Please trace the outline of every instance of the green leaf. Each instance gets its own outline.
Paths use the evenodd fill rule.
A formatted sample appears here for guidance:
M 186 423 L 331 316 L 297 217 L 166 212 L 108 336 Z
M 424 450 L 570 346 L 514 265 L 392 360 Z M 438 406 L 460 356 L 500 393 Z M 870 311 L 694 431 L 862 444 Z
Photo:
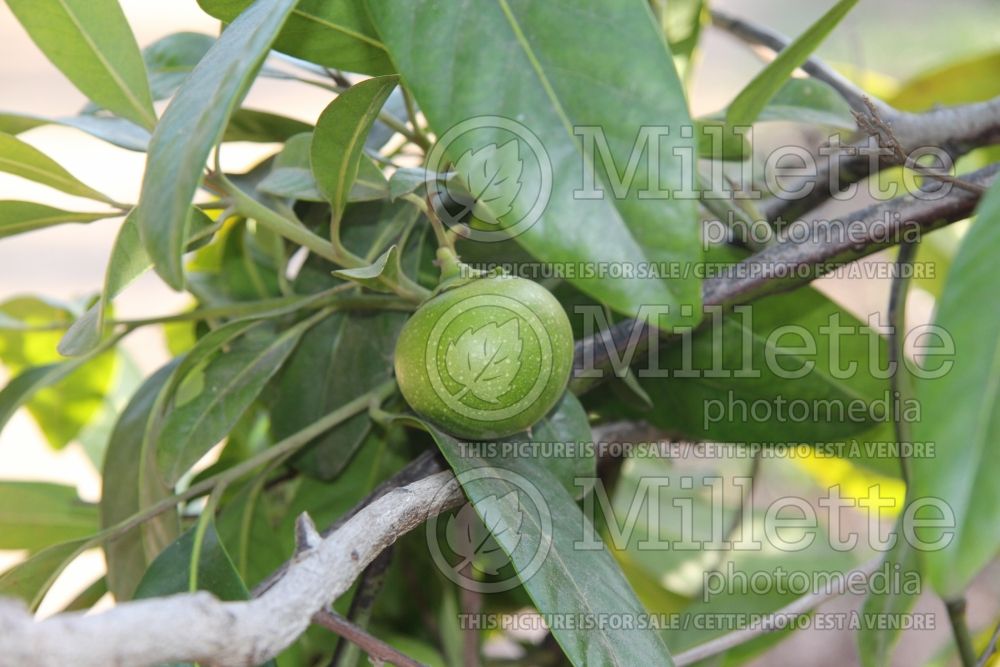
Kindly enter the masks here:
M 333 100 L 321 114 L 314 133 L 310 151 L 312 168 L 319 189 L 330 203 L 335 221 L 340 219 L 347 204 L 351 187 L 357 178 L 366 138 L 379 112 L 398 82 L 398 76 L 385 76 L 367 80 L 353 86 Z
M 790 44 L 779 52 L 776 58 L 765 66 L 744 89 L 740 92 L 729 106 L 726 116 L 726 122 L 733 127 L 747 126 L 752 124 L 797 68 L 801 65 L 853 7 L 858 0 L 840 0 L 832 8 Z
M 85 537 L 98 532 L 98 521 L 97 506 L 80 501 L 75 488 L 52 483 L 32 482 L 0 481 L 0 549 L 25 549 L 33 551 L 58 543 Z
M 515 239 L 537 258 L 546 263 L 635 264 L 651 262 L 679 269 L 682 277 L 666 280 L 604 280 L 576 275 L 571 279 L 580 289 L 618 311 L 637 316 L 643 304 L 663 304 L 672 308 L 659 324 L 668 326 L 686 319 L 679 309 L 683 303 L 699 313 L 700 281 L 684 268 L 701 260 L 699 231 L 694 198 L 663 197 L 663 191 L 676 191 L 693 180 L 693 167 L 677 159 L 675 151 L 695 151 L 695 138 L 682 138 L 681 129 L 692 124 L 670 54 L 644 2 L 588 0 L 572 4 L 517 0 L 459 5 L 442 12 L 434 0 L 368 1 L 374 23 L 401 74 L 439 138 L 465 120 L 476 124 L 477 130 L 464 133 L 441 149 L 452 163 L 469 150 L 518 141 L 520 159 L 525 162 L 520 192 L 509 215 L 492 214 L 504 220 L 503 230 L 526 219 L 530 226 Z M 647 159 L 636 159 L 633 178 L 627 178 L 631 158 L 649 150 L 655 152 L 659 175 L 650 189 Z M 605 138 L 613 166 L 589 149 Z M 536 223 L 531 224 L 529 214 L 539 196 L 548 202 Z M 579 189 L 592 174 L 597 198 L 580 196 Z M 497 126 L 495 118 L 516 119 L 517 133 Z M 462 40 L 426 40 L 426 35 L 458 35 Z M 629 72 L 629 87 L 621 86 L 622 72 Z M 648 128 L 669 128 L 655 135 Z M 432 164 L 430 168 L 443 171 L 446 165 Z M 545 190 L 551 174 L 551 195 Z
M 902 629 L 896 624 L 889 622 L 883 625 L 875 623 L 864 623 L 857 633 L 858 653 L 862 667 L 877 667 L 881 665 L 891 664 L 892 652 L 902 633 Z M 911 612 L 919 597 L 918 593 L 904 589 L 904 584 L 890 586 L 878 592 L 869 591 L 861 613 L 867 618 L 901 619 Z M 893 573 L 899 582 L 920 581 L 918 554 L 904 537 L 904 534 L 897 523 L 896 534 L 896 542 L 884 558 L 881 568 Z
M 145 47 L 141 53 L 148 72 L 152 97 L 156 101 L 166 99 L 174 93 L 209 50 L 216 40 L 213 36 L 191 32 L 178 32 L 163 37 Z
M 655 0 L 652 4 L 656 7 L 661 19 L 661 26 L 677 63 L 683 79 L 688 82 L 692 70 L 691 61 L 700 36 L 706 12 L 704 0 Z
M 386 281 L 392 282 L 397 278 L 399 266 L 396 247 L 394 244 L 372 264 L 364 267 L 334 271 L 333 276 L 352 281 L 379 292 L 391 292 L 392 290 L 385 285 Z
M 393 67 L 368 18 L 364 5 L 360 0 L 303 0 L 295 9 L 275 43 L 274 48 L 285 53 L 320 65 L 364 74 L 379 75 L 393 73 Z M 251 4 L 251 0 L 197 0 L 203 10 L 222 21 L 231 22 Z
M 182 85 L 166 110 L 152 137 L 136 220 L 144 243 L 157 271 L 171 287 L 182 289 L 184 285 L 182 255 L 190 224 L 190 205 L 202 179 L 206 160 L 213 147 L 222 139 L 228 119 L 241 100 L 254 76 L 266 57 L 272 43 L 295 4 L 295 0 L 259 0 L 228 27 Z
M 147 77 L 135 38 L 117 0 L 6 0 L 8 5 L 36 44 L 79 90 L 96 103 L 147 128 L 151 128 L 157 124 Z
M 5 200 L 0 202 L 0 238 L 5 237 L 67 223 L 86 223 L 106 218 L 116 214 L 66 211 L 34 202 Z
M 995 472 L 1000 464 L 1000 387 L 1000 308 L 978 306 L 996 303 L 997 282 L 994 267 L 996 254 L 1000 249 L 1000 186 L 995 184 L 978 204 L 977 217 L 962 242 L 937 305 L 935 324 L 954 344 L 953 366 L 939 378 L 927 378 L 926 372 L 914 380 L 914 394 L 923 407 L 921 420 L 911 425 L 914 441 L 936 443 L 937 457 L 911 460 L 912 503 L 924 498 L 939 498 L 954 512 L 955 528 L 922 528 L 917 534 L 924 542 L 951 536 L 947 546 L 919 553 L 927 579 L 945 599 L 957 599 L 980 569 L 993 559 L 1000 545 L 1000 487 L 995 482 Z
M 339 312 L 332 315 L 305 334 L 276 383 L 271 414 L 274 438 L 280 439 L 287 436 L 385 381 L 392 373 L 391 350 L 401 327 L 406 318 L 405 314 L 388 312 Z M 317 439 L 294 461 L 297 467 L 320 479 L 332 479 L 339 474 L 371 429 L 371 421 L 367 414 L 358 414 Z M 305 386 L 311 387 L 310 391 L 300 391 Z
M 403 167 L 396 170 L 389 179 L 389 197 L 393 201 L 404 195 L 411 193 L 417 190 L 420 186 L 425 184 L 428 176 L 428 171 L 422 168 Z
M 577 548 L 576 544 L 590 529 L 589 522 L 565 488 L 548 470 L 531 458 L 481 456 L 452 437 L 416 420 L 412 419 L 431 434 L 458 477 L 469 500 L 485 522 L 485 508 L 494 509 L 489 518 L 493 536 L 510 558 L 517 572 L 524 573 L 531 567 L 531 576 L 521 578 L 522 585 L 541 614 L 604 614 L 635 618 L 647 614 L 621 570 L 606 548 L 586 550 Z M 626 665 L 673 665 L 671 657 L 658 633 L 653 629 L 605 630 L 600 628 L 585 630 L 571 624 L 555 624 L 551 631 L 573 665 L 599 664 Z M 540 562 L 533 563 L 538 553 L 546 553 Z
M 55 124 L 76 129 L 119 147 L 134 151 L 145 152 L 151 135 L 147 130 L 131 121 L 114 116 L 92 115 L 84 115 L 55 118 L 26 114 L 0 113 L 0 131 L 13 135 L 48 124 Z
M 107 196 L 82 183 L 53 160 L 37 149 L 11 135 L 0 132 L 0 171 L 10 173 L 48 186 L 73 195 L 110 203 L 111 201 Z
M 270 378 L 278 371 L 295 348 L 304 332 L 314 325 L 313 319 L 308 319 L 275 337 L 266 329 L 245 334 L 222 353 L 215 356 L 201 369 L 193 369 L 184 376 L 156 438 L 157 465 L 171 485 L 213 446 L 226 436 L 235 423 L 258 396 Z M 184 396 L 188 392 L 197 392 L 192 396 Z
M 236 142 L 241 141 L 263 143 L 282 143 L 301 133 L 309 132 L 313 129 L 311 125 L 302 121 L 277 114 L 248 108 L 240 108 L 233 113 L 226 128 L 222 140 L 226 142 Z
M 4 426 L 18 408 L 24 405 L 36 421 L 52 447 L 61 448 L 74 439 L 104 408 L 104 398 L 110 389 L 117 362 L 114 352 L 83 356 L 68 361 L 61 358 L 56 349 L 61 334 L 59 330 L 38 331 L 7 329 L 0 332 L 0 359 L 8 371 L 16 375 L 0 393 L 0 429 Z M 31 298 L 19 298 L 0 305 L 0 312 L 18 321 L 31 325 L 52 326 L 67 322 L 72 315 L 63 308 Z
M 99 299 L 85 313 L 75 320 L 58 344 L 58 352 L 65 356 L 75 356 L 87 353 L 99 345 L 105 328 L 105 319 L 109 305 L 116 296 L 135 279 L 152 267 L 152 262 L 142 245 L 134 208 L 122 225 L 116 237 L 106 269 L 103 288 Z M 198 209 L 192 209 L 192 236 L 189 242 L 200 240 L 215 228 L 215 223 Z
M 784 121 L 851 130 L 855 130 L 857 126 L 849 104 L 830 86 L 824 82 L 813 78 L 791 78 L 782 86 L 758 116 L 757 121 Z
M 90 538 L 84 538 L 49 546 L 11 568 L 0 574 L 0 597 L 12 597 L 20 599 L 27 603 L 31 611 L 35 612 L 56 579 L 70 563 L 74 560 L 89 546 Z
M 111 527 L 139 512 L 147 500 L 139 494 L 144 462 L 144 437 L 157 399 L 181 360 L 176 359 L 152 375 L 144 382 L 123 410 L 114 428 L 109 442 L 102 472 L 102 493 L 100 505 L 102 529 Z M 103 545 L 108 568 L 107 575 L 108 587 L 118 601 L 130 600 L 148 564 L 156 554 L 144 544 L 143 530 L 139 528 Z M 167 515 L 176 528 L 176 511 Z M 165 521 L 158 526 L 167 525 Z
M 162 597 L 173 594 L 189 592 L 189 579 L 195 539 L 195 528 L 190 528 L 152 562 L 136 589 L 135 599 Z M 206 529 L 198 562 L 198 589 L 210 592 L 223 601 L 248 600 L 249 593 L 219 538 L 213 520 Z

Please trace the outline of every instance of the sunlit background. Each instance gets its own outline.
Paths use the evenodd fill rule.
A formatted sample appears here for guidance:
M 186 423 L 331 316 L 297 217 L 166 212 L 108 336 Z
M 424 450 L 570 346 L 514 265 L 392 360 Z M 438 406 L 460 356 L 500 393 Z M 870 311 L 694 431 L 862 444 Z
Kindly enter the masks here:
M 931 0 L 862 1 L 820 49 L 820 55 L 856 74 L 876 70 L 880 76 L 868 75 L 868 82 L 887 88 L 938 63 L 1000 49 L 1000 4 L 992 0 L 964 0 L 946 3 Z M 66 225 L 0 241 L 0 301 L 25 293 L 40 294 L 62 301 L 82 302 L 100 290 L 107 257 L 121 219 L 109 219 L 86 225 Z M 38 51 L 4 5 L 0 2 L 0 110 L 43 115 L 71 115 L 87 101 Z M 44 151 L 86 183 L 120 201 L 135 202 L 142 174 L 144 155 L 119 149 L 71 129 L 48 126 L 22 133 L 21 138 Z M 100 494 L 99 476 L 77 442 L 58 452 L 50 451 L 33 420 L 22 409 L 0 434 L 0 479 L 46 480 L 75 485 L 84 499 L 96 502 Z M 702 58 L 695 72 L 691 101 L 695 115 L 721 109 L 760 66 L 752 52 L 725 35 L 709 30 L 703 41 Z M 194 0 L 121 0 L 122 5 L 141 47 L 176 31 L 218 32 L 218 24 L 200 10 Z M 262 80 L 251 91 L 247 105 L 313 122 L 330 99 L 326 91 L 286 82 Z M 829 4 L 796 0 L 728 1 L 711 4 L 793 35 L 799 33 Z M 134 282 L 115 302 L 116 313 L 123 318 L 157 315 L 186 306 L 185 297 L 169 290 L 151 273 Z M 150 373 L 168 358 L 160 332 L 143 328 L 124 342 L 136 368 L 122 370 L 122 381 Z M 0 173 L 0 198 L 41 201 L 72 210 L 93 210 L 94 204 L 15 177 Z M 103 569 L 102 555 L 95 551 L 78 560 L 63 576 L 42 608 L 42 614 L 54 612 Z M 856 286 L 826 286 L 853 310 L 863 315 L 884 305 L 885 284 L 859 293 Z M 222 159 L 229 168 L 242 169 L 274 149 L 270 145 L 227 144 Z M 994 614 L 1000 590 L 970 594 L 971 613 Z M 821 640 L 836 652 L 836 633 L 813 633 L 784 642 L 785 649 L 806 640 L 813 652 Z M 928 318 L 934 300 L 918 291 L 914 297 L 915 318 Z M 21 553 L 0 551 L 0 571 L 24 557 Z M 925 642 L 948 634 L 943 615 L 937 631 L 920 636 Z M 904 644 L 896 656 L 901 661 L 921 647 Z M 0 365 L 0 384 L 9 379 Z

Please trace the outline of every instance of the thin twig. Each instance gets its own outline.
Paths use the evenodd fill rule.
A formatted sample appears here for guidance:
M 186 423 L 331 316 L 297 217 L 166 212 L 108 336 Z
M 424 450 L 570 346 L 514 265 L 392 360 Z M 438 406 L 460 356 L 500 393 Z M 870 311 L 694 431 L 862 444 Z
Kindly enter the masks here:
M 735 631 L 673 656 L 675 666 L 680 667 L 693 664 L 712 656 L 722 653 L 752 640 L 759 636 L 787 627 L 786 621 L 810 612 L 824 602 L 839 595 L 845 591 L 835 590 L 813 592 L 799 598 L 788 605 L 770 614 L 752 627 Z M 842 576 L 845 582 L 860 573 L 867 577 L 877 570 L 883 561 L 881 555 Z
M 966 601 L 964 596 L 956 599 L 944 601 L 963 667 L 975 667 L 976 657 L 966 619 Z
M 764 47 L 775 53 L 780 52 L 792 41 L 779 33 L 736 17 L 724 12 L 712 9 L 712 25 L 748 43 Z M 849 104 L 854 110 L 861 111 L 866 108 L 863 100 L 867 93 L 816 57 L 810 57 L 801 65 L 801 69 L 811 76 L 826 83 L 835 89 Z M 892 114 L 894 110 L 882 101 L 873 102 L 887 115 Z
M 425 667 L 427 666 L 407 656 L 391 646 L 373 636 L 344 618 L 328 610 L 322 610 L 314 615 L 312 619 L 316 624 L 321 626 L 360 647 L 378 664 L 382 662 L 389 662 L 400 667 Z
M 998 622 L 992 634 L 988 644 L 979 658 L 976 664 L 976 667 L 985 667 L 990 659 L 996 651 L 998 643 L 1000 640 L 1000 622 Z
M 911 394 L 905 362 L 905 352 L 902 345 L 905 338 L 906 316 L 906 300 L 909 284 L 909 268 L 916 254 L 919 243 L 904 239 L 900 245 L 895 264 L 896 270 L 891 286 L 888 313 L 890 329 L 888 339 L 889 364 L 893 371 L 890 377 L 890 388 L 894 403 L 893 411 L 895 432 L 903 482 L 909 483 L 909 465 L 904 453 L 905 449 L 904 444 L 912 442 L 909 423 L 901 417 L 900 406 Z

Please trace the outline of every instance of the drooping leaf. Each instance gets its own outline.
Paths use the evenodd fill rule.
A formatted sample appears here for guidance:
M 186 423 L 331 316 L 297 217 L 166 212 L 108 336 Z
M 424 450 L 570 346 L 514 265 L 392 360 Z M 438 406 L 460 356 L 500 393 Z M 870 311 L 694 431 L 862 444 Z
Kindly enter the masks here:
M 84 538 L 49 546 L 0 574 L 0 596 L 18 598 L 26 603 L 31 611 L 35 612 L 56 579 L 63 570 L 85 550 L 91 538 Z
M 3 481 L 0 484 L 0 549 L 25 549 L 33 551 L 61 542 L 76 540 L 98 532 L 98 515 L 96 506 L 82 501 L 78 496 L 75 488 L 52 483 Z
M 156 128 L 151 142 L 137 215 L 137 221 L 144 245 L 157 271 L 169 285 L 177 289 L 184 288 L 184 278 L 181 258 L 190 227 L 190 205 L 201 181 L 206 160 L 211 150 L 222 138 L 228 120 L 244 95 L 250 82 L 266 57 L 272 43 L 296 3 L 292 0 L 259 0 L 230 25 L 180 87 Z
M 336 98 L 321 114 L 314 132 L 310 152 L 312 169 L 319 189 L 331 204 L 333 216 L 337 219 L 341 217 L 347 204 L 352 185 L 357 177 L 366 138 L 380 110 L 399 79 L 393 75 L 366 80 L 353 86 Z
M 947 542 L 919 554 L 927 580 L 944 599 L 959 597 L 977 572 L 994 557 L 1000 544 L 1000 490 L 992 474 L 1000 464 L 1000 450 L 995 446 L 1000 439 L 1000 309 L 975 305 L 996 303 L 997 281 L 992 260 L 1000 247 L 1000 186 L 994 185 L 979 203 L 977 217 L 962 242 L 947 279 L 935 316 L 936 331 L 952 345 L 953 355 L 932 362 L 914 381 L 914 392 L 923 409 L 920 420 L 910 425 L 914 441 L 936 443 L 936 457 L 911 459 L 912 504 L 933 497 L 946 504 L 954 516 L 954 527 L 921 528 L 916 534 L 923 542 Z M 941 361 L 948 364 L 946 373 L 932 372 L 942 368 Z M 932 513 L 940 514 L 940 508 L 931 508 Z
M 379 75 L 393 73 L 393 67 L 371 24 L 361 0 L 339 0 L 333 3 L 326 0 L 305 0 L 297 6 L 275 43 L 277 50 L 320 65 L 364 74 Z M 251 5 L 251 0 L 198 0 L 203 10 L 222 21 L 231 22 Z
M 801 65 L 853 7 L 858 0 L 839 0 L 836 4 L 790 44 L 779 52 L 775 59 L 766 65 L 729 105 L 726 116 L 726 121 L 730 126 L 738 127 L 751 125 L 759 116 L 768 103 L 787 81 L 796 68 Z
M 104 285 L 98 300 L 73 323 L 59 342 L 58 351 L 65 356 L 75 356 L 87 353 L 99 345 L 105 326 L 105 318 L 110 302 L 135 279 L 152 267 L 152 263 L 143 246 L 133 210 L 123 223 L 116 237 L 106 269 Z M 201 210 L 192 209 L 191 242 L 199 240 L 212 231 L 216 225 Z
M 544 466 L 529 458 L 480 456 L 476 447 L 469 447 L 429 425 L 418 422 L 434 439 L 451 466 L 476 510 L 491 509 L 479 515 L 490 527 L 494 538 L 510 559 L 522 584 L 541 614 L 621 614 L 636 618 L 647 614 L 617 564 L 603 544 L 594 549 L 578 549 L 576 544 L 589 528 L 589 521 L 580 510 L 572 496 Z M 609 664 L 632 665 L 646 664 L 673 665 L 672 659 L 657 631 L 648 628 L 610 631 L 600 628 L 583 630 L 570 624 L 555 625 L 551 631 L 573 665 Z
M 34 202 L 5 200 L 0 202 L 0 238 L 11 236 L 52 226 L 68 223 L 86 223 L 109 217 L 108 213 L 95 213 L 67 211 Z
M 111 201 L 107 196 L 91 188 L 78 180 L 56 162 L 34 147 L 11 135 L 0 132 L 0 171 L 10 173 L 37 182 L 73 195 L 105 202 Z
M 683 267 L 701 260 L 694 199 L 663 195 L 693 180 L 675 151 L 695 151 L 695 138 L 682 138 L 680 128 L 691 124 L 682 89 L 663 39 L 643 3 L 589 0 L 571 5 L 510 0 L 492 4 L 465 4 L 441 12 L 435 0 L 369 1 L 368 5 L 377 30 L 435 133 L 441 138 L 454 127 L 453 137 L 436 147 L 442 163 L 427 166 L 441 172 L 469 151 L 518 140 L 518 158 L 524 162 L 522 185 L 507 216 L 491 210 L 504 236 L 520 223 L 516 240 L 541 261 L 553 263 L 666 264 L 681 269 L 679 279 L 622 281 L 593 279 L 577 274 L 571 279 L 579 288 L 618 311 L 637 316 L 641 304 L 657 303 L 672 306 L 664 325 L 681 322 L 680 304 L 698 306 L 701 286 Z M 462 34 L 463 40 L 436 40 L 429 46 L 423 35 Z M 622 71 L 631 72 L 627 89 L 620 86 Z M 637 159 L 645 150 L 654 153 L 653 160 Z M 649 162 L 658 166 L 658 174 L 649 174 Z
M 35 43 L 77 88 L 97 104 L 150 130 L 156 123 L 147 75 L 137 44 L 125 16 L 116 0 L 6 0 L 8 5 Z

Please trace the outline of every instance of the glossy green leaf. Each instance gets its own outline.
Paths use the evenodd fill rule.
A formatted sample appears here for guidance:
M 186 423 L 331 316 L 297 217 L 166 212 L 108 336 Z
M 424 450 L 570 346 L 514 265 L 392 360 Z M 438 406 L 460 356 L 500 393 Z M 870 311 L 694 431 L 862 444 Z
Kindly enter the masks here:
M 729 125 L 739 127 L 753 124 L 770 101 L 786 83 L 792 74 L 810 55 L 853 7 L 858 0 L 839 0 L 834 6 L 784 49 L 769 63 L 754 78 L 734 99 L 727 110 L 726 120 Z
M 958 598 L 979 570 L 994 558 L 1000 543 L 1000 488 L 994 480 L 1000 462 L 1000 379 L 1000 309 L 984 305 L 996 303 L 997 282 L 994 267 L 996 254 L 1000 249 L 1000 186 L 995 184 L 978 204 L 977 217 L 962 242 L 937 305 L 935 323 L 954 344 L 954 356 L 931 361 L 937 369 L 939 361 L 954 361 L 948 372 L 937 378 L 917 377 L 913 389 L 923 408 L 921 420 L 911 425 L 914 441 L 936 443 L 937 457 L 911 460 L 912 503 L 930 497 L 942 499 L 955 515 L 955 528 L 924 528 L 917 532 L 921 540 L 948 539 L 946 547 L 919 553 L 928 582 L 946 599 Z
M 0 202 L 0 238 L 11 236 L 52 226 L 68 223 L 86 223 L 106 218 L 116 214 L 79 212 L 66 211 L 35 202 L 6 200 Z
M 334 218 L 339 220 L 347 204 L 352 186 L 357 178 L 366 138 L 381 109 L 398 82 L 397 76 L 385 76 L 367 80 L 353 86 L 338 96 L 321 114 L 314 132 L 310 152 L 312 169 L 319 189 L 330 203 Z
M 505 229 L 525 219 L 540 195 L 547 203 L 539 219 L 516 238 L 533 256 L 547 263 L 638 264 L 653 262 L 678 268 L 680 276 L 669 280 L 603 280 L 574 274 L 574 285 L 620 312 L 636 316 L 642 303 L 671 305 L 670 315 L 660 323 L 668 325 L 684 320 L 678 306 L 700 303 L 700 281 L 685 269 L 700 261 L 699 228 L 693 199 L 662 196 L 693 181 L 693 166 L 677 159 L 675 151 L 695 151 L 695 139 L 681 137 L 681 129 L 692 124 L 672 59 L 645 4 L 622 0 L 586 0 L 572 4 L 518 0 L 454 6 L 443 12 L 434 0 L 369 0 L 374 23 L 401 74 L 438 137 L 467 120 L 478 128 L 464 133 L 442 150 L 454 164 L 469 152 L 516 143 L 523 169 L 511 155 L 501 167 L 520 174 L 520 187 L 509 212 L 489 209 Z M 638 155 L 653 150 L 659 177 L 649 189 L 648 161 Z M 593 174 L 596 198 L 577 192 Z M 594 149 L 604 137 L 613 165 Z M 426 40 L 426 35 L 458 35 L 463 39 Z M 629 157 L 635 158 L 633 179 L 621 174 L 631 170 Z M 629 72 L 629 86 L 622 87 L 622 72 Z M 545 192 L 546 176 L 551 175 L 551 194 Z
M 170 286 L 180 290 L 184 285 L 182 255 L 190 224 L 190 205 L 201 182 L 206 161 L 213 147 L 221 140 L 229 118 L 245 94 L 250 83 L 266 57 L 272 43 L 296 3 L 292 0 L 259 0 L 229 26 L 182 85 L 166 110 L 151 140 L 137 217 L 137 221 L 143 241 L 157 271 Z
M 146 71 L 134 36 L 117 0 L 6 0 L 8 5 L 36 44 L 79 90 L 96 103 L 147 128 L 152 128 L 156 123 Z
M 70 563 L 78 557 L 87 548 L 90 538 L 84 538 L 50 546 L 31 556 L 27 559 L 0 574 L 0 597 L 13 597 L 23 600 L 31 610 L 35 612 L 56 579 Z
M 75 356 L 87 353 L 99 345 L 105 328 L 105 319 L 108 308 L 113 299 L 134 280 L 152 267 L 152 262 L 142 244 L 134 210 L 123 223 L 116 237 L 106 269 L 104 284 L 99 299 L 73 323 L 59 342 L 58 351 L 65 356 Z M 198 240 L 211 233 L 216 224 L 200 210 L 192 209 L 193 219 L 190 242 Z
M 391 63 L 371 24 L 361 0 L 303 0 L 295 9 L 275 43 L 275 49 L 320 65 L 364 74 L 379 75 L 394 72 Z M 232 21 L 251 4 L 251 0 L 197 0 L 203 10 L 215 17 L 227 22 Z
M 52 483 L 34 482 L 0 481 L 0 549 L 25 549 L 33 551 L 58 543 L 85 537 L 98 532 L 98 515 L 96 506 L 82 501 L 78 496 L 75 488 Z
M 598 549 L 578 549 L 576 544 L 589 530 L 589 521 L 580 510 L 572 496 L 546 466 L 539 466 L 532 458 L 480 456 L 475 447 L 469 447 L 427 424 L 420 425 L 431 434 L 458 477 L 468 498 L 483 519 L 482 508 L 489 506 L 494 510 L 489 519 L 494 538 L 509 557 L 517 572 L 538 569 L 520 582 L 542 614 L 614 614 L 637 619 L 646 613 L 618 565 L 603 545 Z M 603 628 L 583 629 L 572 624 L 556 625 L 551 629 L 569 661 L 575 665 L 673 665 L 672 659 L 657 631 L 650 629 L 607 630 Z M 537 553 L 546 553 L 539 565 L 531 565 Z
M 56 162 L 34 147 L 9 134 L 0 133 L 0 171 L 16 175 L 62 191 L 68 194 L 106 202 L 111 201 L 108 197 L 84 184 L 73 176 Z
M 149 377 L 134 395 L 122 412 L 114 428 L 109 442 L 102 472 L 101 521 L 103 528 L 111 527 L 139 512 L 146 501 L 139 493 L 144 463 L 144 437 L 157 399 L 180 361 L 176 359 Z M 107 574 L 108 588 L 119 602 L 131 598 L 148 565 L 157 554 L 144 543 L 143 530 L 139 528 L 103 545 L 108 568 Z M 177 530 L 176 512 L 169 512 L 167 518 Z

